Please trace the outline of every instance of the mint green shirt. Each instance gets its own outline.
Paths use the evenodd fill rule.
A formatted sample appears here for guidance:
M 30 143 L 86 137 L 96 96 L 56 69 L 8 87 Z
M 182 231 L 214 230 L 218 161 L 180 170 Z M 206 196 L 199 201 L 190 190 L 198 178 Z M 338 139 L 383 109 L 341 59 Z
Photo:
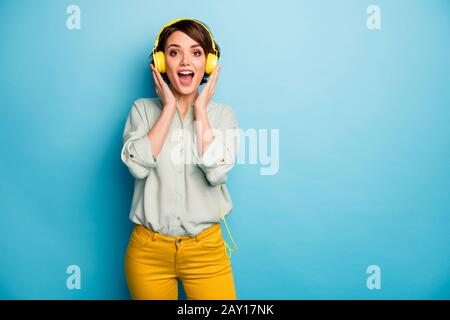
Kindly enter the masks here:
M 142 98 L 134 102 L 128 115 L 123 134 L 123 145 L 120 158 L 135 179 L 134 190 L 129 217 L 132 222 L 143 225 L 152 230 L 173 237 L 184 235 L 196 235 L 213 224 L 220 222 L 221 217 L 228 215 L 233 207 L 232 199 L 226 185 L 228 172 L 234 167 L 237 152 L 240 145 L 240 135 L 236 115 L 233 109 L 229 106 L 211 101 L 207 107 L 207 116 L 215 137 L 204 152 L 203 157 L 199 157 L 197 132 L 194 126 L 194 108 L 192 104 L 182 120 L 178 109 L 178 105 L 162 149 L 156 158 L 152 154 L 152 145 L 147 134 L 159 117 L 163 107 L 159 98 Z

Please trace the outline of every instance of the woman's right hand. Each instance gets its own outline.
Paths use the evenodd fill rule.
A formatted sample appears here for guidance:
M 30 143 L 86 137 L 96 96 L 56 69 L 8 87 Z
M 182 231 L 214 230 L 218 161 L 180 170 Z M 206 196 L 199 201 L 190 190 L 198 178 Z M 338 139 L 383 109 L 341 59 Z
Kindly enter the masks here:
M 162 102 L 164 107 L 170 106 L 175 108 L 176 104 L 176 99 L 169 87 L 162 77 L 161 75 L 156 69 L 153 64 L 150 64 L 155 84 L 156 92 Z

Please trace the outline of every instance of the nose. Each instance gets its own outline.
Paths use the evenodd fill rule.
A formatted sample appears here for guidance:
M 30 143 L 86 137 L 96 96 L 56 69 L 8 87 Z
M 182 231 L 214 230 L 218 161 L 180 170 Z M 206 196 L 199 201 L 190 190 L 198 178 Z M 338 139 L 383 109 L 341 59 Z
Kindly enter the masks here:
M 187 54 L 183 54 L 182 57 L 181 62 L 183 66 L 185 66 L 189 64 L 189 58 Z

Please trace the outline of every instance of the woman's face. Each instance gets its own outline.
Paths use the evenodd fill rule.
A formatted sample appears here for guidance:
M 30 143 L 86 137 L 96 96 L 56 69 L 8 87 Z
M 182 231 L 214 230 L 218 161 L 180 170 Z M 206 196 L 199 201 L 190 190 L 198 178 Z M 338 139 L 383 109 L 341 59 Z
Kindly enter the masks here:
M 206 56 L 200 44 L 181 31 L 174 31 L 168 38 L 166 42 L 165 52 L 166 70 L 167 75 L 174 89 L 181 95 L 189 95 L 196 91 L 204 75 L 206 66 Z

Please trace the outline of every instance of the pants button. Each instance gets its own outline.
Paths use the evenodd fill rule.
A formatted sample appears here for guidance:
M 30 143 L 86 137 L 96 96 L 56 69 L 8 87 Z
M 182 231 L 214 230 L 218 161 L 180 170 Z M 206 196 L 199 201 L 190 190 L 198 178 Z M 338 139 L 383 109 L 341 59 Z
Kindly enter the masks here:
M 183 239 L 178 239 L 177 243 L 178 241 L 178 244 L 181 244 L 182 240 Z

